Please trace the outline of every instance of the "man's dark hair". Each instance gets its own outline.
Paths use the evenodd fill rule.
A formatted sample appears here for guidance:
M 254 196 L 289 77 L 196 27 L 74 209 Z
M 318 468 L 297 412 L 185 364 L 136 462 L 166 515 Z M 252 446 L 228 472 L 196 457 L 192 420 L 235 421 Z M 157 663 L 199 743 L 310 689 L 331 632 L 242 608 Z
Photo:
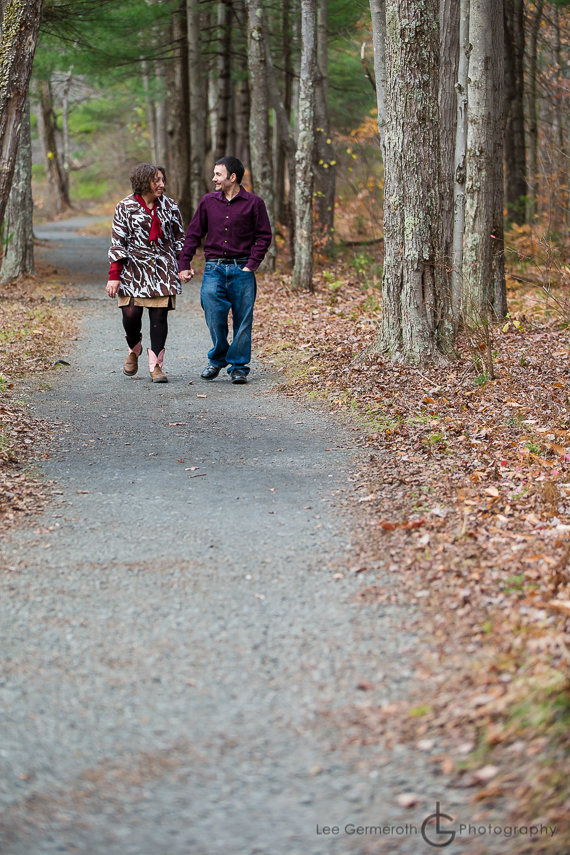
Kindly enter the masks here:
M 134 168 L 130 176 L 130 180 L 132 188 L 134 194 L 144 195 L 146 193 L 150 193 L 151 189 L 151 181 L 155 179 L 157 173 L 161 172 L 166 186 L 167 180 L 166 172 L 164 167 L 148 163 L 141 163 Z
M 243 163 L 237 158 L 233 156 L 226 156 L 216 161 L 216 165 L 222 165 L 226 167 L 228 174 L 228 178 L 235 173 L 238 184 L 241 184 L 245 170 Z

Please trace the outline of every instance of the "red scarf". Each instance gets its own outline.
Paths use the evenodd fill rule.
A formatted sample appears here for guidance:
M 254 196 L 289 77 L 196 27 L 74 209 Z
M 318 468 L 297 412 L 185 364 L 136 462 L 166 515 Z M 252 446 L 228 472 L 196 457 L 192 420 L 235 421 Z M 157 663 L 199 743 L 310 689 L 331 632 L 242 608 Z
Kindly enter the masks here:
M 151 242 L 155 242 L 162 237 L 162 231 L 161 222 L 157 214 L 158 200 L 155 201 L 152 210 L 148 208 L 142 196 L 135 194 L 135 198 L 144 209 L 150 214 L 152 219 L 149 240 Z

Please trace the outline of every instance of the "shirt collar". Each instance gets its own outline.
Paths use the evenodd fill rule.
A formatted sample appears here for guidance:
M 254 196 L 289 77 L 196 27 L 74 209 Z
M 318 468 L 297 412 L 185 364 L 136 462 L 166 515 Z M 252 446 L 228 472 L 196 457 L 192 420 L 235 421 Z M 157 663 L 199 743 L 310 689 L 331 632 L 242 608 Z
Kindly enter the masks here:
M 240 189 L 238 193 L 233 197 L 232 201 L 240 197 L 242 198 L 246 198 L 247 192 L 241 184 Z M 214 195 L 221 201 L 228 203 L 228 201 L 225 196 L 224 192 L 220 190 L 221 191 L 215 191 Z

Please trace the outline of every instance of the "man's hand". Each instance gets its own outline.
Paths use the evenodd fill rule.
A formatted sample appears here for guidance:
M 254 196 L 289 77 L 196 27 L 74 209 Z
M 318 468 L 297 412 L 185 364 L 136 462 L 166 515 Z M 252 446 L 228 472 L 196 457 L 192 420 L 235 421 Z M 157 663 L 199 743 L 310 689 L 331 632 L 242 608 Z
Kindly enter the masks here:
M 117 294 L 119 290 L 120 282 L 117 280 L 109 280 L 106 287 L 106 290 L 110 298 L 114 298 Z
M 195 274 L 194 270 L 191 268 L 188 270 L 179 271 L 179 276 L 182 282 L 187 283 L 185 282 L 189 282 L 192 279 Z
M 253 272 L 246 266 L 243 268 L 242 268 L 244 272 Z

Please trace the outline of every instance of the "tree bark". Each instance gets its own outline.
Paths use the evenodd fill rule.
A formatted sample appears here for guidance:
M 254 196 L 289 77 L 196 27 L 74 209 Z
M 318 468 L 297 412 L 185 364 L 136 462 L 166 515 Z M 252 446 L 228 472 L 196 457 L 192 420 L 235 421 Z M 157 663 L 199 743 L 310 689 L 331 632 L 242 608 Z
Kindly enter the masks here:
M 455 0 L 440 0 L 440 64 L 439 87 L 440 137 L 441 163 L 441 212 L 442 232 L 441 249 L 444 275 L 451 281 L 452 269 L 454 216 L 454 192 L 455 154 L 457 130 L 457 92 L 459 53 L 460 4 Z
M 12 185 L 4 221 L 5 240 L 0 275 L 0 283 L 5 284 L 13 281 L 22 275 L 34 273 L 33 228 L 32 169 L 31 138 L 29 100 L 28 98 L 23 115 Z
M 506 202 L 509 220 L 520 225 L 525 222 L 525 209 L 527 192 L 526 171 L 526 155 L 524 113 L 524 53 L 525 47 L 524 24 L 524 0 L 505 0 L 504 6 L 505 116 L 504 138 L 505 142 L 505 176 Z
M 228 154 L 228 138 L 231 89 L 231 32 L 233 12 L 232 0 L 218 0 L 218 71 L 216 108 L 217 112 L 216 131 L 214 147 L 214 155 L 216 161 Z
M 370 6 L 373 34 L 374 65 L 378 114 L 378 127 L 382 151 L 384 154 L 384 129 L 386 117 L 386 50 L 385 46 L 386 40 L 386 0 L 370 0 Z
M 319 237 L 327 243 L 332 240 L 334 232 L 335 196 L 336 178 L 336 158 L 330 135 L 330 128 L 328 98 L 328 49 L 327 10 L 328 0 L 317 0 L 317 68 L 315 114 L 316 129 L 315 150 L 315 204 Z
M 441 253 L 440 160 L 438 77 L 440 44 L 438 0 L 386 0 L 386 122 L 384 126 L 385 174 L 384 238 L 385 242 L 381 334 L 375 346 L 393 360 L 417 365 L 430 362 L 447 363 L 452 352 L 453 335 L 449 296 L 446 290 Z
M 270 144 L 268 119 L 269 113 L 269 101 L 264 33 L 264 12 L 262 0 L 246 0 L 248 19 L 248 58 L 250 97 L 250 142 L 253 191 L 264 199 L 273 232 L 275 227 L 275 208 L 273 190 L 271 148 Z M 265 264 L 267 268 L 274 269 L 276 253 L 274 240 L 267 254 Z
M 199 0 L 187 0 L 188 54 L 190 101 L 190 168 L 191 206 L 194 211 L 206 191 L 205 168 L 205 151 L 206 147 L 205 120 L 205 81 L 202 71 L 200 11 Z
M 313 289 L 313 197 L 314 175 L 313 168 L 315 144 L 315 89 L 313 85 L 317 72 L 316 0 L 301 0 L 301 40 L 302 46 L 299 91 L 299 130 L 296 157 L 295 228 L 295 261 L 292 278 L 292 287 Z
M 529 221 L 535 217 L 539 185 L 538 166 L 538 107 L 537 84 L 537 59 L 538 37 L 544 6 L 544 0 L 536 0 L 530 16 L 528 29 L 529 33 L 528 46 L 528 133 L 529 151 L 527 207 L 527 220 Z
M 34 54 L 36 46 L 42 8 L 42 0 L 7 0 L 3 4 L 2 31 L 2 40 L 0 46 L 0 227 L 3 222 L 12 180 L 23 113 L 28 92 Z
M 141 60 L 141 74 L 147 110 L 147 121 L 149 137 L 149 142 L 151 154 L 151 159 L 153 163 L 157 163 L 156 138 L 156 122 L 155 105 L 151 93 L 150 80 L 148 68 L 148 64 L 146 60 Z
M 172 60 L 171 91 L 168 98 L 169 118 L 168 128 L 170 156 L 169 161 L 170 172 L 169 177 L 170 187 L 168 193 L 174 197 L 179 206 L 185 226 L 189 223 L 193 212 L 190 191 L 190 138 L 188 58 L 186 4 L 182 3 L 172 16 L 172 36 L 174 48 L 174 55 Z
M 468 73 L 470 49 L 469 36 L 469 18 L 470 0 L 460 0 L 459 47 L 458 77 L 456 88 L 456 130 L 453 191 L 454 198 L 453 221 L 451 290 L 453 323 L 456 331 L 460 320 L 463 272 L 463 249 L 465 218 L 465 189 L 466 169 L 468 90 Z
M 47 176 L 56 215 L 72 207 L 69 197 L 65 175 L 58 151 L 56 133 L 56 120 L 53 108 L 53 102 L 50 82 L 45 80 L 40 82 L 39 103 L 39 129 L 43 145 Z
M 155 62 L 155 77 L 157 93 L 157 98 L 155 104 L 156 126 L 156 148 L 157 164 L 163 166 L 168 171 L 170 165 L 169 161 L 168 138 L 168 116 L 167 93 L 167 83 L 165 63 L 160 59 Z
M 477 328 L 493 315 L 496 304 L 494 270 L 497 250 L 494 246 L 494 229 L 500 227 L 499 242 L 502 242 L 502 227 L 497 224 L 497 200 L 502 197 L 502 133 L 497 137 L 497 118 L 503 119 L 503 110 L 497 99 L 503 97 L 502 82 L 496 77 L 505 73 L 500 59 L 504 52 L 502 22 L 497 21 L 497 8 L 502 12 L 502 0 L 470 0 L 469 39 L 472 47 L 469 66 L 465 237 L 464 244 L 462 313 L 466 324 Z M 500 156 L 500 170 L 493 161 Z
M 504 62 L 504 23 L 503 0 L 494 0 L 491 6 L 491 29 L 493 34 L 492 47 L 493 52 L 492 81 L 493 110 L 492 116 L 493 156 L 493 215 L 491 227 L 492 271 L 492 315 L 495 320 L 503 320 L 507 312 L 506 286 L 504 256 L 504 209 L 505 201 L 504 178 L 504 114 L 505 104 L 504 83 L 505 79 Z

